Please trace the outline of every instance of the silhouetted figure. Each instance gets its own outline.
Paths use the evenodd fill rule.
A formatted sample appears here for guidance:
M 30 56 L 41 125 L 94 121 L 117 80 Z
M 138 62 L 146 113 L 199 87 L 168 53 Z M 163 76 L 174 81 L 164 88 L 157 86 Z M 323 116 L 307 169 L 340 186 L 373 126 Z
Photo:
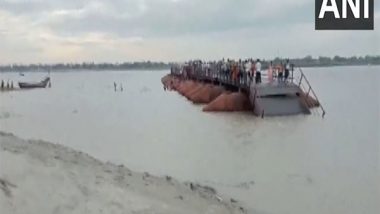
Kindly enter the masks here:
M 10 88 L 9 81 L 8 79 L 6 86 L 7 90 L 8 89 Z
M 257 59 L 256 66 L 255 65 L 256 69 L 256 78 L 255 80 L 256 84 L 263 82 L 261 80 L 261 63 L 259 59 Z
M 120 91 L 123 91 L 123 86 L 120 82 Z
M 193 183 L 190 183 L 190 189 L 194 191 L 195 189 L 195 185 L 194 187 Z
M 284 77 L 283 72 L 284 66 L 282 62 L 281 63 L 279 67 L 278 74 L 278 81 L 281 82 L 283 81 L 283 75 Z
M 285 68 L 285 72 L 284 81 L 286 82 L 289 76 L 290 72 L 290 63 L 288 58 L 286 61 Z
M 4 89 L 4 84 L 5 84 L 3 79 L 1 82 L 1 89 Z
M 114 83 L 114 89 L 115 93 L 117 89 L 117 85 L 115 81 Z
M 14 87 L 13 85 L 13 81 L 11 81 L 11 85 L 10 88 L 13 89 Z

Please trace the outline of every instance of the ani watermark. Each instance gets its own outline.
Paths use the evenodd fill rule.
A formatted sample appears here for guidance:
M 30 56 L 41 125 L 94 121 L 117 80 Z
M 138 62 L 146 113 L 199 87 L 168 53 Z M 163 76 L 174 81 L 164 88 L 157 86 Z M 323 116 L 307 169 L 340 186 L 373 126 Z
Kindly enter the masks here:
M 374 0 L 315 0 L 315 29 L 318 30 L 374 30 Z

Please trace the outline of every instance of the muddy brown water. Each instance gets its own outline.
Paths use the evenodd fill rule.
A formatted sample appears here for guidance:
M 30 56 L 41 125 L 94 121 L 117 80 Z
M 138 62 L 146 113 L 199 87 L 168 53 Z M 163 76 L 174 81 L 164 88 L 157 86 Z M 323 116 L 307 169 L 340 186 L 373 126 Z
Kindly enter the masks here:
M 379 134 L 380 126 L 380 66 L 308 68 L 305 71 L 327 112 L 325 120 L 316 114 L 309 116 L 278 117 L 261 119 L 249 113 L 202 113 L 202 105 L 194 105 L 176 92 L 164 92 L 160 79 L 169 71 L 81 72 L 51 72 L 52 88 L 0 93 L 0 129 L 25 138 L 36 138 L 58 143 L 86 152 L 99 159 L 125 165 L 135 170 L 161 175 L 170 175 L 184 181 L 193 181 L 214 187 L 220 192 L 244 203 L 251 213 L 298 214 L 340 213 L 345 214 L 365 213 L 374 214 L 380 212 L 380 138 Z M 44 73 L 26 73 L 22 78 L 16 73 L 0 73 L 1 78 L 16 81 L 20 78 L 31 80 L 41 80 Z M 114 92 L 114 81 L 118 86 Z M 121 83 L 124 91 L 119 91 Z

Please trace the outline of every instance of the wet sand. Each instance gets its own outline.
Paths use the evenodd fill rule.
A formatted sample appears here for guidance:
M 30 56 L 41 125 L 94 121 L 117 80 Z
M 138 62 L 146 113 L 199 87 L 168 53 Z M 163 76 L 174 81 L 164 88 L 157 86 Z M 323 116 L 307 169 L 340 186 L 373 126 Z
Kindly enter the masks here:
M 59 145 L 37 140 L 23 140 L 11 134 L 0 132 L 0 211 L 5 214 L 14 213 L 136 213 L 246 213 L 236 200 L 220 196 L 213 188 L 190 183 L 182 183 L 168 176 L 164 177 L 158 177 L 145 173 L 141 173 L 132 171 L 122 165 L 117 166 L 111 163 L 104 163 L 84 153 Z

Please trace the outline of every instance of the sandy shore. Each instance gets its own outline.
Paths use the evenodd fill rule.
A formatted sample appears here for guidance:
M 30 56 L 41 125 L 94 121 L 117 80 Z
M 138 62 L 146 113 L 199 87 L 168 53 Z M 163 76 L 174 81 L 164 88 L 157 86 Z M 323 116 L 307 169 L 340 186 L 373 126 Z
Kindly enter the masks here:
M 10 134 L 0 132 L 0 214 L 23 213 L 36 213 L 40 214 L 61 213 L 161 213 L 165 214 L 176 213 L 216 213 L 220 214 L 227 213 L 246 213 L 236 200 L 220 197 L 214 189 L 191 183 L 181 183 L 170 177 L 158 177 L 143 173 L 134 172 L 123 166 L 117 166 L 111 163 L 104 163 L 85 154 L 60 145 L 34 140 L 24 140 Z

